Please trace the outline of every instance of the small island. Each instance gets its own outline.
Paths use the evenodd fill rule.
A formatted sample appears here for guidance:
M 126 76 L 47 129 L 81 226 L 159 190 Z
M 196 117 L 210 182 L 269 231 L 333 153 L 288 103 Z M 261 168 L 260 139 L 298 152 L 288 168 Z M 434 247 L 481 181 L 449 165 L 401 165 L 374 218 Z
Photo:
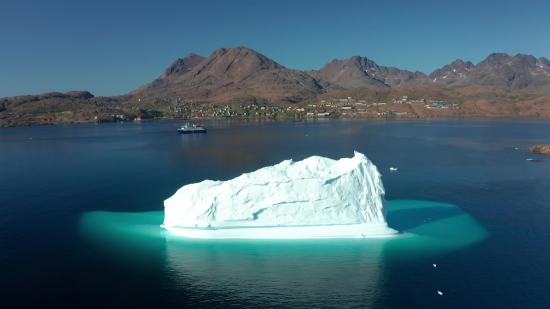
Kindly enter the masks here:
M 535 153 L 543 155 L 550 156 L 550 144 L 539 144 L 541 145 L 537 145 L 527 148 L 527 150 Z

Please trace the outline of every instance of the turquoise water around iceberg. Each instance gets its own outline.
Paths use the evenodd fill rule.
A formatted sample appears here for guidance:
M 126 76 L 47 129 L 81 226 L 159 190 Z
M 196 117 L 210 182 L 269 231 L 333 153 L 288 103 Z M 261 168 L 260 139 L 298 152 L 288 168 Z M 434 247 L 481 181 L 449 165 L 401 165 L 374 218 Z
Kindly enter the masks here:
M 374 246 L 380 244 L 384 245 L 385 250 L 411 250 L 423 252 L 430 255 L 447 253 L 481 241 L 488 235 L 485 229 L 473 218 L 457 206 L 449 204 L 430 201 L 402 200 L 388 201 L 388 222 L 389 226 L 399 231 L 399 236 L 384 238 L 372 238 L 348 240 L 350 244 L 368 244 Z M 147 243 L 161 239 L 174 246 L 206 243 L 211 245 L 215 243 L 241 245 L 260 243 L 264 244 L 305 243 L 316 243 L 321 245 L 332 242 L 324 239 L 310 240 L 200 240 L 190 239 L 173 234 L 159 227 L 164 218 L 164 213 L 160 211 L 137 213 L 121 213 L 98 211 L 83 214 L 80 224 L 81 231 L 86 238 L 106 249 L 113 248 L 112 252 L 143 249 L 148 252 Z M 342 243 L 343 238 L 336 241 Z M 128 259 L 133 259 L 131 254 Z
M 242 301 L 253 304 L 256 298 L 278 307 L 303 301 L 305 305 L 318 302 L 329 303 L 334 299 L 344 297 L 353 303 L 354 299 L 360 304 L 376 302 L 376 293 L 379 289 L 385 259 L 414 261 L 431 266 L 435 259 L 447 253 L 464 248 L 479 242 L 487 237 L 487 232 L 476 220 L 455 205 L 428 201 L 397 200 L 388 202 L 388 221 L 390 226 L 402 232 L 398 236 L 386 238 L 274 240 L 213 240 L 191 239 L 175 235 L 159 227 L 164 217 L 163 212 L 126 213 L 100 212 L 83 213 L 80 223 L 81 234 L 105 254 L 130 268 L 143 269 L 159 259 L 164 260 L 165 271 L 172 287 L 193 288 L 207 298 L 210 291 L 225 291 L 224 299 L 232 299 L 236 305 Z M 318 286 L 333 285 L 349 288 L 345 290 L 327 288 L 320 296 Z M 359 289 L 347 285 L 345 281 L 359 279 L 364 283 Z M 288 299 L 288 295 L 300 295 L 295 299 Z M 262 282 L 262 289 L 257 289 L 257 282 Z M 285 299 L 279 299 L 281 294 L 287 295 Z

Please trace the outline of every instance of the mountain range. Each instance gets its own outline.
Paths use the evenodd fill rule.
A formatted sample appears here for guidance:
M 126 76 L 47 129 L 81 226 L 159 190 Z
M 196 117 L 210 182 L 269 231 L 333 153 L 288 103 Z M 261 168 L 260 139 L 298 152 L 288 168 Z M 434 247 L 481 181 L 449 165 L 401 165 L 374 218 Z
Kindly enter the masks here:
M 515 89 L 533 88 L 550 90 L 550 60 L 541 57 L 537 59 L 533 56 L 521 54 L 513 56 L 502 53 L 493 53 L 476 65 L 469 61 L 457 60 L 434 71 L 428 75 L 419 71 L 413 72 L 392 67 L 380 66 L 374 61 L 365 57 L 356 56 L 343 60 L 334 59 L 319 70 L 303 71 L 288 69 L 256 51 L 244 47 L 220 48 L 207 58 L 194 54 L 177 60 L 163 72 L 159 78 L 131 92 L 127 98 L 176 98 L 200 100 L 215 102 L 230 102 L 249 101 L 269 103 L 296 103 L 335 90 L 359 88 L 389 88 L 404 85 L 434 85 L 442 87 L 493 86 Z
M 480 63 L 475 65 L 469 61 L 465 62 L 459 59 L 434 71 L 429 75 L 417 71 L 413 72 L 392 67 L 379 66 L 373 61 L 364 57 L 356 56 L 346 60 L 334 60 L 319 70 L 305 72 L 313 77 L 348 89 L 355 88 L 396 87 L 402 85 L 434 84 L 445 87 L 458 86 L 490 86 L 509 87 L 514 89 L 535 88 L 545 88 L 550 89 L 550 61 L 542 57 L 538 59 L 530 55 L 519 54 L 513 57 L 503 53 L 493 53 Z
M 446 88 L 476 86 L 493 86 L 514 89 L 535 89 L 545 91 L 550 91 L 550 60 L 522 54 L 512 56 L 502 53 L 493 53 L 476 65 L 469 61 L 457 60 L 434 71 L 428 75 L 419 71 L 413 72 L 392 67 L 382 66 L 367 57 L 356 56 L 343 60 L 334 59 L 319 70 L 303 71 L 290 69 L 249 48 L 243 47 L 219 48 L 207 58 L 193 53 L 184 58 L 175 60 L 157 79 L 127 94 L 110 98 L 119 102 L 149 101 L 166 98 L 173 100 L 191 100 L 203 102 L 222 103 L 248 102 L 272 104 L 301 102 L 333 91 L 360 88 L 368 89 L 426 85 Z M 0 99 L 0 111 L 6 110 L 8 105 L 12 104 L 12 98 Z M 24 100 L 36 101 L 41 96 L 30 96 Z
M 181 59 L 176 60 L 159 78 L 131 92 L 130 96 L 144 98 L 176 98 L 202 100 L 217 102 L 244 101 L 253 101 L 257 103 L 274 103 L 285 102 L 296 103 L 306 98 L 311 98 L 331 90 L 341 89 L 341 87 L 316 79 L 302 71 L 289 69 L 277 63 L 263 55 L 244 47 L 235 48 L 219 48 L 210 57 L 206 58 L 193 54 Z

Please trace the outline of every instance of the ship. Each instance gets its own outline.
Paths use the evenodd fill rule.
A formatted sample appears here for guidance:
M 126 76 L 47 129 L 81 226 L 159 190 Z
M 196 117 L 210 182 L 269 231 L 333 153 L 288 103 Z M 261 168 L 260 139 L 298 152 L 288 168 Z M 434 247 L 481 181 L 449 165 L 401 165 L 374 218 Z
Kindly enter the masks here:
M 177 130 L 178 132 L 182 134 L 199 133 L 206 133 L 206 129 L 205 126 L 196 124 L 195 125 L 191 125 L 188 123 L 185 124 L 185 125 L 178 129 Z

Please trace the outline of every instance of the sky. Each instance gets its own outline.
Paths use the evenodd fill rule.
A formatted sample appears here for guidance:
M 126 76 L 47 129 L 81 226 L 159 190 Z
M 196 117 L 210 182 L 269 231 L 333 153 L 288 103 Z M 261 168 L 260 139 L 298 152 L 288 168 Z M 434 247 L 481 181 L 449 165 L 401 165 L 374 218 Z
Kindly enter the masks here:
M 418 1 L 412 0 L 376 1 L 360 0 L 317 1 L 301 0 L 286 1 L 234 0 L 122 1 L 111 0 L 1 0 L 0 6 L 0 98 L 12 96 L 56 91 L 87 90 L 98 97 L 124 94 L 154 80 L 175 60 L 194 53 L 207 57 L 218 48 L 246 46 L 289 68 L 303 70 L 319 69 L 333 59 L 345 59 L 357 55 L 373 59 L 377 64 L 428 73 L 457 59 L 478 63 L 494 52 L 503 52 L 513 55 L 520 53 L 550 58 L 550 0 L 512 1 L 463 0 L 459 1 L 431 0 Z

